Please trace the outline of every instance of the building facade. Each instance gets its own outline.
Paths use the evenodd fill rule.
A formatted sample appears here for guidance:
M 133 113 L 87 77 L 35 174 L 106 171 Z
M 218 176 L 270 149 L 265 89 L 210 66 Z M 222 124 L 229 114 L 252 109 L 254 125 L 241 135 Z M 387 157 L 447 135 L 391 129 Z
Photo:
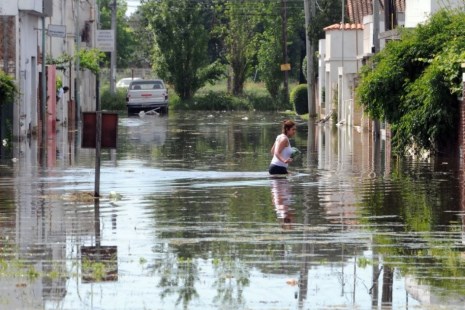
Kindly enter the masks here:
M 79 112 L 92 110 L 95 105 L 95 77 L 89 72 L 76 68 L 76 61 L 69 61 L 69 64 L 47 67 L 54 60 L 62 58 L 66 55 L 74 59 L 78 49 L 95 47 L 94 41 L 96 26 L 95 15 L 97 11 L 96 0 L 85 1 L 79 0 L 10 0 L 0 2 L 0 31 L 3 35 L 0 50 L 0 61 L 1 69 L 11 75 L 15 80 L 19 90 L 19 96 L 13 107 L 12 124 L 13 137 L 23 138 L 38 133 L 42 120 L 44 105 L 46 110 L 46 118 L 50 123 L 48 127 L 53 128 L 59 124 L 66 125 L 70 116 L 68 111 L 71 106 L 79 117 Z M 45 97 L 42 93 L 42 78 L 52 81 L 57 80 L 71 89 L 56 106 L 56 83 L 46 83 Z M 44 60 L 47 69 L 42 68 Z
M 433 14 L 441 9 L 454 9 L 465 5 L 464 0 L 452 0 L 448 1 L 434 0 L 381 0 L 377 17 L 373 15 L 373 4 L 371 0 L 349 0 L 347 4 L 347 14 L 351 21 L 360 21 L 360 23 L 335 24 L 325 28 L 325 39 L 319 41 L 319 66 L 318 89 L 319 90 L 317 108 L 320 118 L 326 119 L 336 114 L 338 124 L 344 124 L 358 126 L 366 129 L 371 126 L 370 121 L 365 118 L 360 107 L 354 106 L 354 93 L 360 69 L 365 60 L 377 52 L 377 48 L 382 49 L 388 41 L 398 39 L 397 27 L 415 27 L 419 24 L 423 23 Z

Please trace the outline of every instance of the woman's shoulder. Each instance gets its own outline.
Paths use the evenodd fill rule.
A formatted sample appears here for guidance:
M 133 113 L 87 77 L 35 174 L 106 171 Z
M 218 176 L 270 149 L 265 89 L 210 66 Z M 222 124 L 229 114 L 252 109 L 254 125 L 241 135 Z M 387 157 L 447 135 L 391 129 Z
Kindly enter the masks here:
M 284 141 L 288 141 L 288 137 L 284 134 L 281 134 L 276 137 L 276 141 L 280 142 Z

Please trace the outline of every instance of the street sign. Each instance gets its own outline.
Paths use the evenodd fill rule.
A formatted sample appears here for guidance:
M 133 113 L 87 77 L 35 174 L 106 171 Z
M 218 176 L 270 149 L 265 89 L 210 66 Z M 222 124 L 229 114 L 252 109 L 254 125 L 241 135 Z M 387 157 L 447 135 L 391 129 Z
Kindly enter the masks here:
M 62 25 L 57 25 L 49 24 L 47 34 L 52 37 L 58 37 L 65 38 L 66 36 L 66 26 Z
M 118 114 L 109 112 L 98 112 L 102 114 L 101 133 L 101 148 L 105 148 L 116 149 L 117 132 L 118 120 Z M 81 148 L 96 148 L 96 139 L 97 121 L 96 112 L 83 112 L 82 119 L 83 119 Z
M 96 33 L 96 48 L 97 48 L 104 52 L 113 52 L 114 50 L 115 41 L 114 34 L 114 30 L 97 30 Z
M 289 71 L 291 70 L 291 66 L 288 62 L 287 64 L 282 64 L 280 65 L 281 71 Z

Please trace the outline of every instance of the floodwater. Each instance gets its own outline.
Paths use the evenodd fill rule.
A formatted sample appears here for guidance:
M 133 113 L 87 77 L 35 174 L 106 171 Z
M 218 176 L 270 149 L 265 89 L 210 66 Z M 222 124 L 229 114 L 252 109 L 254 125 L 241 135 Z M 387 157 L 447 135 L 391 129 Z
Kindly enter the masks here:
M 119 117 L 117 150 L 103 150 L 101 160 L 99 200 L 91 199 L 95 189 L 95 150 L 80 148 L 80 130 L 67 132 L 63 126 L 47 143 L 47 153 L 38 148 L 37 141 L 28 139 L 13 145 L 12 158 L 3 158 L 0 164 L 0 309 L 385 309 L 463 309 L 465 305 L 465 238 L 464 221 L 465 191 L 457 160 L 410 161 L 392 157 L 386 140 L 373 141 L 369 133 L 346 127 L 335 127 L 298 120 L 298 135 L 290 142 L 302 152 L 290 167 L 291 175 L 286 178 L 270 178 L 267 172 L 270 148 L 280 130 L 281 114 L 231 112 L 170 112 L 169 116 Z

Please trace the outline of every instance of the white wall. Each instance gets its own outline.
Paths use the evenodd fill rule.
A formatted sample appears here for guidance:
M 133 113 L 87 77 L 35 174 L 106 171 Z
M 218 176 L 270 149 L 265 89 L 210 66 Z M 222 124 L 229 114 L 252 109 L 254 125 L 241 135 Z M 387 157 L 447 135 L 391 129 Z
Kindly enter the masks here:
M 17 82 L 20 89 L 20 96 L 17 119 L 19 118 L 19 126 L 17 134 L 22 137 L 27 134 L 37 126 L 37 113 L 38 107 L 37 100 L 37 85 L 32 86 L 32 81 L 38 82 L 38 76 L 37 65 L 33 68 L 33 63 L 37 64 L 37 54 L 38 38 L 42 34 L 36 29 L 40 18 L 36 15 L 32 15 L 24 12 L 19 12 L 19 21 L 18 28 L 22 38 L 18 40 L 19 46 L 18 50 L 19 58 L 18 62 L 19 66 L 19 73 L 17 76 Z
M 373 15 L 368 15 L 363 17 L 363 27 L 364 25 L 363 34 L 363 56 L 367 56 L 372 54 L 372 47 L 374 46 L 373 39 L 373 34 L 374 30 L 373 23 Z M 379 26 L 380 32 L 383 32 L 385 28 L 384 18 L 384 14 L 380 14 L 379 19 Z
M 0 1 L 0 15 L 8 15 L 13 16 L 17 15 L 18 11 L 18 5 L 16 1 L 7 1 L 4 0 Z
M 96 7 L 95 0 L 85 1 L 80 1 L 78 6 L 76 1 L 64 0 L 53 0 L 53 16 L 46 19 L 47 28 L 49 24 L 58 25 L 62 25 L 66 27 L 66 38 L 52 37 L 47 36 L 46 43 L 47 54 L 50 54 L 54 59 L 66 54 L 74 56 L 77 49 L 76 40 L 76 34 L 80 35 L 81 31 L 84 27 L 86 21 L 94 21 L 91 25 L 91 37 L 92 41 L 89 43 L 81 42 L 80 49 L 95 47 L 95 31 L 96 27 L 95 14 Z M 57 70 L 57 75 L 62 81 L 64 85 L 70 87 L 71 91 L 64 95 L 64 99 L 61 104 L 57 106 L 57 117 L 61 120 L 66 121 L 68 114 L 68 108 L 67 104 L 68 100 L 73 100 L 76 104 L 76 100 L 79 99 L 79 112 L 88 111 L 95 111 L 95 102 L 96 98 L 95 85 L 95 76 L 86 70 L 84 71 L 79 71 L 80 86 L 78 90 L 78 94 L 79 98 L 75 95 L 75 87 L 76 71 L 71 67 L 71 78 L 70 75 L 70 68 L 66 66 L 66 71 Z
M 326 56 L 326 50 L 325 48 L 326 44 L 325 39 L 321 39 L 320 41 L 319 39 L 319 48 L 318 69 L 318 106 L 319 104 L 321 110 L 321 108 L 326 108 L 326 103 L 324 102 L 323 93 L 325 93 L 326 89 L 325 88 L 325 71 L 324 60 Z M 328 114 L 328 111 L 324 110 L 326 111 L 319 111 L 321 112 L 319 113 L 324 112 L 324 114 Z
M 352 97 L 351 87 L 354 74 L 359 72 L 361 66 L 361 62 L 359 56 L 363 51 L 363 30 L 326 30 L 325 48 L 326 50 L 324 61 L 325 74 L 320 76 L 320 83 L 322 79 L 321 76 L 324 76 L 324 86 L 326 95 L 325 98 L 326 114 L 328 115 L 334 108 L 333 103 L 336 91 L 338 94 L 338 116 L 344 119 L 351 118 L 344 111 L 350 111 L 352 108 L 344 106 Z
M 413 28 L 420 24 L 425 22 L 431 15 L 437 11 L 442 8 L 452 8 L 463 7 L 465 2 L 462 0 L 406 0 L 405 25 L 405 27 Z

